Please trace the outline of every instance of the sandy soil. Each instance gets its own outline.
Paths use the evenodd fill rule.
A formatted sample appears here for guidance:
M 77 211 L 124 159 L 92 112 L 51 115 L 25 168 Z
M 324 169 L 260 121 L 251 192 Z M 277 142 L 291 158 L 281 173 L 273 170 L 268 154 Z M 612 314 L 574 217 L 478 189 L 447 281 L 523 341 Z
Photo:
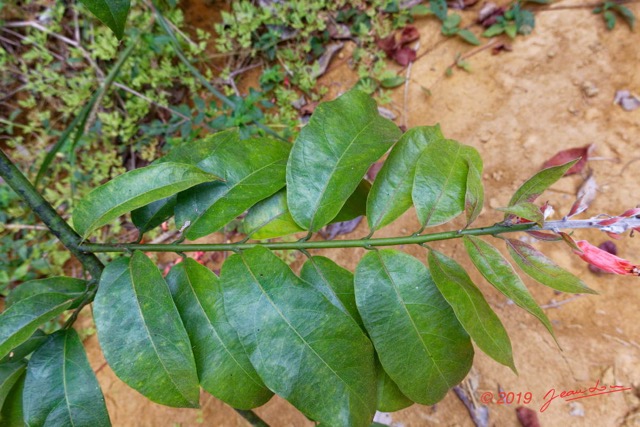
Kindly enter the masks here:
M 472 52 L 469 46 L 452 39 L 433 47 L 441 38 L 433 21 L 426 19 L 417 22 L 421 32 L 420 51 L 431 50 L 411 66 L 409 90 L 396 89 L 391 109 L 398 114 L 398 123 L 413 126 L 440 123 L 446 136 L 477 147 L 485 162 L 486 203 L 478 224 L 491 224 L 500 218 L 492 207 L 505 206 L 516 187 L 537 170 L 544 161 L 561 149 L 596 143 L 595 159 L 588 163 L 601 190 L 588 213 L 619 213 L 640 203 L 637 188 L 640 161 L 623 166 L 640 155 L 640 110 L 628 113 L 612 103 L 616 89 L 640 92 L 638 35 L 623 26 L 608 33 L 601 19 L 586 8 L 539 12 L 533 35 L 513 41 L 513 51 L 493 56 L 490 48 L 468 57 L 472 73 L 456 70 L 451 78 L 441 77 L 458 53 Z M 554 308 L 553 304 L 571 298 L 529 281 L 530 290 L 541 305 L 552 305 L 545 310 L 554 325 L 561 351 L 539 322 L 497 293 L 474 271 L 458 242 L 435 245 L 464 264 L 502 320 L 512 339 L 519 377 L 478 351 L 471 376 L 465 383 L 476 390 L 476 399 L 486 392 L 532 393 L 533 401 L 527 406 L 537 412 L 542 426 L 640 426 L 640 287 L 637 277 L 595 276 L 564 244 L 548 243 L 536 245 L 558 263 L 581 277 L 601 295 L 578 297 Z M 247 425 L 232 409 L 203 392 L 198 410 L 167 408 L 150 402 L 118 380 L 104 363 L 95 335 L 86 341 L 90 359 L 106 396 L 107 404 L 114 426 L 242 426 Z M 387 417 L 394 426 L 469 426 L 474 425 L 461 401 L 452 392 L 434 408 L 416 405 Z M 631 387 L 635 390 L 567 402 L 556 399 L 544 413 L 539 412 L 546 392 L 589 388 L 596 383 Z M 283 400 L 276 398 L 256 411 L 274 427 L 314 425 Z M 562 214 L 568 211 L 585 176 L 564 178 L 543 196 Z M 349 89 L 357 77 L 349 70 L 345 54 L 342 60 L 336 58 L 324 80 L 334 94 Z M 517 426 L 515 405 L 499 405 L 495 401 L 487 404 L 491 426 Z M 381 232 L 379 237 L 411 233 L 419 227 L 411 211 Z M 362 251 L 334 250 L 321 252 L 353 271 Z M 640 243 L 637 238 L 617 241 L 620 256 L 640 260 Z M 191 24 L 203 27 L 209 23 L 200 16 L 207 6 L 191 0 Z M 607 239 L 602 233 L 579 231 L 577 236 L 598 244 Z M 424 250 L 406 246 L 405 250 L 424 260 Z M 589 97 L 585 94 L 584 85 L 597 88 L 597 95 Z M 464 17 L 470 22 L 477 12 L 477 6 Z M 350 238 L 367 233 L 363 224 Z M 633 3 L 630 7 L 639 16 L 640 7 Z M 420 86 L 431 89 L 431 96 L 426 95 Z M 562 1 L 553 7 L 572 4 Z

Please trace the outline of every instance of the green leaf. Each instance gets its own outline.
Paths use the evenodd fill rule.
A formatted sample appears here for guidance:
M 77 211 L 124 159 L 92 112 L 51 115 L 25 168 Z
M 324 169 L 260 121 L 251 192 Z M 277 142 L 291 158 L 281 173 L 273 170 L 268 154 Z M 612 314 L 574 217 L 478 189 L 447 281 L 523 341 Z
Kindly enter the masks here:
M 480 45 L 481 43 L 474 33 L 469 30 L 465 29 L 460 29 L 457 33 L 457 35 L 465 41 L 473 45 Z
M 354 290 L 354 283 L 353 274 L 326 257 L 313 256 L 304 264 L 300 273 L 300 277 L 311 285 L 320 292 L 333 304 L 354 319 L 363 330 L 364 326 L 356 305 Z
M 620 4 L 613 4 L 612 9 L 619 13 L 627 23 L 631 30 L 633 30 L 635 26 L 635 23 L 636 19 L 634 14 L 631 10 L 624 6 Z
M 18 360 L 14 362 L 0 364 L 0 409 L 9 395 L 12 389 L 25 371 L 27 364 L 26 360 Z
M 467 219 L 467 226 L 468 226 L 475 221 L 482 211 L 484 203 L 484 190 L 482 182 L 482 176 L 483 164 L 479 154 L 473 149 L 469 149 L 469 157 L 467 160 L 468 173 L 466 182 L 465 201 L 465 211 Z
M 412 204 L 412 190 L 416 166 L 421 154 L 431 142 L 444 140 L 439 125 L 434 126 L 423 126 L 410 129 L 404 134 L 393 148 L 379 172 L 372 186 L 367 202 L 367 220 L 372 231 L 384 227 L 402 215 Z
M 506 31 L 503 23 L 496 23 L 489 27 L 488 29 L 483 32 L 482 36 L 488 38 L 496 36 L 501 34 Z
M 102 393 L 99 384 L 89 363 L 80 339 L 74 329 L 56 331 L 33 355 L 30 359 L 23 391 L 23 406 L 25 423 L 29 426 L 107 426 L 111 425 Z
M 347 221 L 351 220 L 366 214 L 366 206 L 367 200 L 371 187 L 371 183 L 366 180 L 362 180 L 358 185 L 353 193 L 349 197 L 337 215 L 329 222 L 332 223 Z
M 474 352 L 469 337 L 460 324 L 451 308 L 439 293 L 427 268 L 414 257 L 396 250 L 381 250 L 367 253 L 360 262 L 355 272 L 355 292 L 358 309 L 383 367 L 405 396 L 418 403 L 430 405 L 440 401 L 452 387 L 459 383 L 467 374 L 471 367 Z
M 258 240 L 274 238 L 296 233 L 304 230 L 296 224 L 288 210 L 286 198 L 286 190 L 283 189 L 275 194 L 251 207 L 248 212 L 243 221 L 243 231 L 246 235 Z
M 544 169 L 537 173 L 518 188 L 512 197 L 508 205 L 511 206 L 524 202 L 533 202 L 551 185 L 561 178 L 567 170 L 568 170 L 580 159 L 577 159 L 565 164 Z M 507 214 L 505 218 L 509 215 Z
M 269 388 L 290 402 L 309 418 L 328 426 L 369 426 L 375 412 L 376 400 L 376 376 L 372 344 L 352 319 L 332 304 L 319 292 L 295 275 L 283 261 L 263 247 L 256 247 L 230 257 L 223 265 L 221 276 L 225 309 L 230 322 L 237 331 L 255 369 Z
M 509 37 L 513 39 L 515 38 L 517 34 L 518 28 L 515 22 L 509 22 L 504 25 L 504 31 Z
M 541 284 L 566 293 L 584 293 L 597 294 L 597 292 L 589 288 L 577 277 L 560 267 L 540 252 L 535 249 L 531 246 L 519 240 L 513 239 L 505 239 L 508 250 L 511 256 L 523 271 Z
M 381 87 L 388 89 L 394 88 L 399 86 L 405 83 L 406 80 L 405 77 L 399 76 L 395 75 L 397 76 L 385 78 L 380 80 L 380 83 Z
M 166 279 L 190 339 L 201 385 L 206 391 L 235 408 L 248 409 L 260 406 L 268 401 L 273 394 L 260 379 L 244 350 L 236 332 L 228 322 L 224 309 L 222 291 L 218 277 L 212 272 L 192 259 L 188 258 L 172 268 Z
M 112 30 L 118 39 L 122 39 L 130 6 L 130 0 L 80 0 L 99 20 Z
M 459 215 L 465 208 L 465 201 L 467 194 L 467 180 L 469 163 L 475 164 L 477 169 L 482 170 L 482 162 L 476 150 L 452 140 L 434 140 L 425 148 L 417 163 L 412 193 L 412 197 L 420 223 L 425 227 L 445 223 Z
M 603 17 L 606 23 L 606 26 L 608 30 L 612 30 L 615 26 L 616 21 L 616 17 L 614 13 L 613 12 L 609 10 L 605 10 L 603 14 Z
M 461 21 L 461 19 L 460 15 L 454 13 L 445 17 L 447 18 L 443 21 L 442 26 L 442 31 L 445 32 L 445 30 L 449 30 L 449 31 L 453 30 L 455 31 L 449 33 L 445 35 L 449 35 L 454 34 L 457 32 L 457 28 Z
M 103 272 L 93 306 L 93 312 L 99 341 L 107 362 L 117 376 L 127 384 L 153 401 L 164 405 L 178 407 L 198 407 L 199 391 L 197 373 L 189 339 L 173 301 L 168 286 L 154 263 L 141 252 L 136 251 L 131 258 L 122 257 L 110 263 Z
M 414 403 L 401 392 L 396 383 L 392 380 L 379 363 L 377 365 L 378 370 L 377 389 L 377 410 L 383 412 L 394 412 L 410 406 Z
M 401 134 L 395 124 L 379 115 L 375 101 L 367 95 L 357 90 L 352 90 L 333 101 L 320 104 L 316 109 L 309 122 L 301 131 L 292 149 L 287 166 L 287 195 L 289 208 L 294 219 L 300 226 L 313 232 L 317 231 L 336 217 L 347 200 L 356 189 L 370 165 L 383 155 Z
M 67 296 L 60 294 L 43 293 L 35 295 L 15 303 L 0 315 L 0 359 L 7 355 L 13 349 L 29 339 L 40 325 L 60 315 L 72 305 L 73 301 Z
M 0 421 L 3 427 L 25 427 L 22 400 L 22 399 L 26 374 L 24 371 L 6 397 L 0 411 Z
M 544 216 L 539 206 L 533 203 L 525 201 L 523 201 L 514 205 L 506 207 L 502 207 L 496 208 L 496 210 L 505 212 L 508 214 L 531 221 L 541 226 L 544 221 Z
M 0 364 L 13 362 L 24 358 L 28 356 L 47 340 L 47 336 L 41 329 L 37 329 L 28 339 L 18 346 L 12 349 L 5 357 L 0 360 Z
M 440 20 L 444 22 L 447 18 L 447 13 L 448 9 L 446 0 L 429 0 L 430 8 L 433 12 L 438 18 Z
M 167 197 L 201 183 L 220 179 L 205 172 L 192 165 L 168 162 L 155 164 L 146 167 L 133 170 L 121 175 L 92 191 L 77 204 L 73 213 L 73 223 L 79 234 L 84 238 L 95 229 L 106 224 L 124 214 L 153 202 Z
M 142 234 L 160 225 L 173 216 L 177 198 L 176 194 L 163 199 L 158 200 L 140 208 L 136 209 L 131 212 L 131 218 L 133 223 L 139 231 Z
M 499 319 L 484 298 L 481 292 L 473 283 L 463 268 L 452 259 L 437 251 L 431 249 L 428 256 L 429 264 L 434 281 L 440 292 L 451 306 L 461 324 L 481 350 L 498 362 L 509 367 L 517 374 L 513 359 L 511 343 L 507 333 Z
M 555 335 L 550 321 L 531 295 L 526 287 L 511 265 L 500 253 L 496 248 L 477 237 L 471 236 L 464 236 L 463 238 L 466 250 L 475 266 L 485 279 L 514 303 L 539 319 L 542 324 L 546 327 L 555 340 Z
M 198 163 L 198 167 L 205 171 L 222 177 L 225 181 L 202 184 L 179 194 L 176 209 L 176 223 L 180 228 L 189 223 L 185 236 L 189 239 L 195 239 L 217 231 L 258 202 L 272 195 L 284 187 L 286 162 L 291 146 L 287 143 L 266 138 L 257 138 L 241 140 L 239 134 L 235 133 L 231 137 L 222 141 L 202 160 Z
M 74 309 L 81 303 L 82 297 L 87 290 L 87 281 L 69 277 L 51 277 L 43 279 L 33 280 L 21 284 L 12 290 L 6 298 L 6 308 L 7 308 L 20 301 L 40 293 L 52 293 L 65 295 L 67 299 L 75 301 L 68 309 Z
M 432 15 L 433 11 L 427 6 L 422 4 L 420 4 L 413 6 L 410 10 L 410 14 L 413 16 L 423 16 Z

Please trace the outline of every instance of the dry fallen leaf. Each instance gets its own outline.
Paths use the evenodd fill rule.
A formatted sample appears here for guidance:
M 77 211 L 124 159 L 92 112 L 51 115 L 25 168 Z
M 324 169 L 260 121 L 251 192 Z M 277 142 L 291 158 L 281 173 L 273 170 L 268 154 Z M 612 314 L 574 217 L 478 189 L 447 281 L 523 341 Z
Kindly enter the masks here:
M 339 235 L 343 234 L 347 234 L 355 230 L 361 221 L 364 216 L 360 216 L 352 220 L 340 222 L 335 223 L 328 225 L 319 231 L 319 234 L 326 240 L 332 240 Z
M 580 158 L 580 160 L 567 171 L 563 176 L 567 176 L 580 173 L 586 165 L 590 154 L 595 147 L 595 144 L 590 144 L 585 146 L 572 148 L 560 151 L 542 165 L 542 169 L 546 168 L 561 165 L 575 159 Z
M 537 416 L 536 412 L 526 407 L 520 407 L 516 408 L 516 413 L 518 420 L 522 427 L 540 427 L 540 423 Z
M 566 218 L 569 218 L 585 211 L 592 203 L 595 199 L 597 192 L 598 187 L 594 177 L 591 173 L 586 180 L 582 184 L 577 193 L 577 198 Z

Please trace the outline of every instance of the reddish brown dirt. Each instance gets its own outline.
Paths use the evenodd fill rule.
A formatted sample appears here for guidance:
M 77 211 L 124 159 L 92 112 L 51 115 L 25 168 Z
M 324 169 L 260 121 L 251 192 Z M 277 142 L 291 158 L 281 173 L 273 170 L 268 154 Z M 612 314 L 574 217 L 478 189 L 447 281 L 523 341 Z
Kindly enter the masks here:
M 588 213 L 619 213 L 640 203 L 637 186 L 640 161 L 623 166 L 640 155 L 640 110 L 626 112 L 611 103 L 616 90 L 626 89 L 640 93 L 637 34 L 622 26 L 609 33 L 600 18 L 586 8 L 539 12 L 534 33 L 512 42 L 513 52 L 493 56 L 488 49 L 468 58 L 472 73 L 456 70 L 451 78 L 441 77 L 458 52 L 467 53 L 471 47 L 455 40 L 446 40 L 412 65 L 406 99 L 403 87 L 395 91 L 391 110 L 397 112 L 399 125 L 405 120 L 409 126 L 440 124 L 446 136 L 477 147 L 485 162 L 486 203 L 478 224 L 493 224 L 501 215 L 491 208 L 505 205 L 516 187 L 559 149 L 596 143 L 595 159 L 589 163 L 601 191 Z M 583 278 L 600 295 L 580 297 L 545 311 L 554 324 L 561 351 L 538 321 L 509 302 L 484 282 L 465 257 L 458 242 L 449 242 L 435 245 L 464 264 L 502 320 L 511 336 L 519 377 L 478 351 L 470 383 L 477 386 L 476 398 L 485 392 L 533 393 L 533 400 L 528 406 L 537 412 L 542 426 L 640 426 L 640 283 L 638 278 L 594 275 L 564 244 L 552 243 L 536 244 L 556 262 Z M 90 358 L 106 396 L 107 404 L 114 426 L 243 426 L 247 424 L 231 409 L 205 393 L 201 394 L 201 409 L 173 409 L 154 404 L 123 384 L 106 366 L 94 336 L 86 341 Z M 458 398 L 452 392 L 436 407 L 415 406 L 390 415 L 394 426 L 472 426 L 472 421 Z M 634 387 L 635 391 L 597 396 L 568 403 L 558 399 L 543 413 L 538 412 L 546 392 L 588 388 L 596 383 Z M 256 411 L 273 426 L 311 426 L 310 422 L 283 400 L 276 398 Z M 542 197 L 556 207 L 556 219 L 569 210 L 584 176 L 565 177 Z M 324 81 L 336 93 L 349 89 L 356 79 L 345 61 L 336 60 Z M 503 405 L 488 403 L 490 426 L 517 426 L 515 405 Z M 428 49 L 441 39 L 434 21 L 425 18 L 417 23 L 421 31 L 420 52 Z M 380 237 L 411 233 L 419 227 L 411 211 L 395 223 L 380 232 Z M 528 280 L 532 294 L 542 306 L 570 298 Z M 363 251 L 335 250 L 321 252 L 350 270 L 355 267 Z M 626 238 L 617 242 L 620 256 L 640 260 L 639 240 Z M 211 16 L 207 6 L 191 0 L 189 16 Z M 595 232 L 579 231 L 575 235 L 598 244 L 608 237 Z M 587 97 L 581 87 L 589 83 L 598 88 L 597 96 Z M 406 251 L 424 260 L 424 250 L 405 246 Z M 367 234 L 362 224 L 350 238 Z M 192 20 L 195 25 L 206 27 L 209 22 Z M 426 95 L 420 86 L 431 89 L 431 96 Z M 629 6 L 640 16 L 637 3 Z M 476 12 L 464 16 L 470 21 Z M 406 119 L 401 115 L 406 106 Z

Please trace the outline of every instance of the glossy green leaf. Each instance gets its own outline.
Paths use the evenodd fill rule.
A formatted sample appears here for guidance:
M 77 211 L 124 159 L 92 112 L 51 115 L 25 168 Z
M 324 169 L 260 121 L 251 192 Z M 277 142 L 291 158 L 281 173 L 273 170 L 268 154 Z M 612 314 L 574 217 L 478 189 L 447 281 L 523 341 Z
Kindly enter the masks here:
M 496 210 L 505 212 L 509 215 L 511 215 L 531 221 L 541 226 L 544 221 L 544 216 L 539 206 L 535 204 L 530 202 L 523 201 L 514 205 L 506 207 L 500 208 L 496 208 Z
M 480 41 L 474 33 L 467 29 L 460 29 L 456 34 L 465 41 L 469 43 L 469 44 L 476 45 L 476 46 L 481 44 Z
M 23 393 L 23 407 L 25 423 L 29 426 L 107 426 L 111 425 L 102 393 L 99 384 L 89 363 L 80 339 L 74 329 L 59 330 L 50 336 L 48 340 L 34 353 L 29 362 Z
M 83 296 L 87 289 L 87 281 L 69 277 L 52 277 L 43 279 L 33 280 L 23 283 L 11 290 L 5 301 L 7 308 L 19 301 L 41 293 L 54 293 L 64 295 L 69 299 L 73 299 L 74 303 L 69 308 L 74 310 L 80 303 Z
M 331 220 L 330 223 L 349 221 L 358 217 L 366 214 L 366 202 L 372 185 L 366 180 L 362 180 L 358 185 L 353 193 L 349 197 L 341 209 L 336 216 L 336 217 Z
M 309 418 L 327 426 L 369 426 L 375 412 L 376 402 L 376 377 L 373 348 L 370 342 L 354 321 L 310 285 L 296 276 L 285 263 L 265 248 L 256 247 L 230 257 L 223 265 L 221 276 L 225 309 L 230 322 L 237 331 L 253 365 L 265 384 L 272 390 L 290 402 Z
M 423 226 L 431 226 L 441 224 L 449 221 L 465 210 L 465 202 L 467 198 L 467 180 L 469 164 L 474 165 L 478 171 L 482 172 L 482 162 L 476 150 L 452 140 L 436 140 L 427 146 L 418 159 L 412 192 L 412 197 L 419 220 Z
M 524 202 L 533 202 L 551 185 L 561 178 L 579 159 L 577 159 L 565 164 L 551 167 L 541 170 L 519 187 L 512 197 L 508 205 L 511 206 Z
M 188 258 L 172 268 L 166 279 L 190 339 L 198 372 L 200 383 L 205 390 L 221 400 L 236 408 L 247 409 L 259 406 L 267 402 L 274 395 L 264 384 L 256 372 L 244 350 L 236 332 L 229 323 L 225 315 L 222 292 L 218 277 L 212 272 L 192 259 Z
M 131 212 L 131 218 L 133 223 L 138 229 L 140 233 L 144 233 L 160 225 L 169 219 L 173 215 L 177 199 L 177 195 L 173 195 L 163 199 L 158 200 L 140 208 L 136 209 Z
M 301 278 L 312 285 L 317 290 L 322 293 L 325 297 L 337 307 L 350 316 L 364 329 L 364 326 L 356 305 L 354 290 L 354 280 L 353 275 L 349 270 L 345 269 L 326 257 L 315 256 L 310 258 L 303 266 L 300 273 Z
M 395 75 L 395 76 L 384 78 L 380 80 L 380 83 L 381 87 L 389 89 L 397 87 L 405 83 L 406 79 L 402 76 Z
M 198 163 L 199 168 L 223 178 L 225 182 L 216 182 L 199 185 L 179 194 L 176 209 L 176 224 L 180 227 L 189 224 L 185 234 L 188 239 L 195 239 L 216 232 L 239 215 L 260 201 L 272 195 L 284 187 L 286 162 L 291 146 L 287 143 L 266 138 L 256 138 L 241 140 L 237 133 L 233 138 L 228 138 L 216 146 L 205 159 Z
M 121 175 L 92 191 L 77 204 L 73 213 L 73 223 L 79 234 L 84 238 L 95 229 L 106 224 L 120 216 L 133 210 L 165 198 L 199 184 L 220 179 L 215 176 L 206 173 L 194 166 L 178 163 L 167 162 L 150 165 L 146 167 L 133 170 Z
M 402 393 L 398 387 L 384 370 L 381 365 L 378 364 L 377 401 L 377 410 L 383 412 L 394 412 L 410 406 L 414 403 Z
M 381 157 L 400 136 L 400 132 L 395 124 L 379 115 L 375 101 L 367 95 L 357 90 L 351 90 L 333 101 L 319 104 L 308 124 L 301 131 L 291 151 L 287 166 L 287 190 L 288 204 L 293 218 L 300 226 L 311 231 L 317 231 L 335 218 L 349 197 L 355 190 L 371 164 Z
M 243 221 L 243 231 L 246 235 L 258 240 L 266 239 L 284 236 L 302 231 L 304 230 L 296 224 L 291 215 L 288 209 L 286 198 L 286 190 L 282 190 L 253 206 L 248 212 Z
M 4 427 L 25 427 L 22 400 L 22 399 L 26 374 L 24 371 L 6 397 L 0 411 L 0 424 Z
M 112 30 L 118 39 L 122 39 L 130 6 L 130 0 L 80 0 L 80 2 L 86 6 L 99 20 Z
M 26 360 L 18 360 L 13 362 L 0 364 L 0 408 L 2 407 L 11 390 L 25 371 L 27 364 Z
M 442 399 L 450 388 L 462 381 L 471 367 L 474 351 L 469 337 L 456 318 L 455 313 L 439 293 L 427 268 L 414 257 L 396 250 L 382 250 L 367 253 L 360 262 L 355 272 L 355 293 L 358 309 L 383 367 L 405 396 L 418 403 L 429 405 L 434 404 Z
M 67 296 L 60 294 L 44 293 L 31 296 L 15 303 L 0 315 L 0 359 L 7 355 L 13 349 L 29 339 L 38 328 L 42 324 L 60 315 L 72 305 L 73 301 Z
M 464 236 L 463 238 L 466 250 L 475 266 L 485 279 L 508 298 L 512 300 L 515 304 L 537 317 L 555 339 L 555 335 L 550 321 L 531 295 L 526 287 L 511 265 L 500 253 L 496 248 L 477 237 L 471 236 Z
M 379 172 L 374 182 L 367 201 L 367 218 L 370 230 L 377 230 L 392 222 L 412 206 L 412 191 L 416 167 L 420 155 L 431 142 L 439 140 L 444 140 L 439 125 L 411 128 L 404 134 L 393 148 Z
M 509 367 L 517 374 L 513 359 L 511 343 L 507 333 L 498 317 L 488 304 L 480 291 L 473 283 L 464 269 L 452 259 L 437 251 L 431 249 L 428 256 L 429 264 L 434 281 L 440 292 L 451 306 L 461 324 L 481 350 L 498 362 Z
M 505 239 L 509 253 L 514 260 L 523 271 L 529 276 L 537 281 L 541 284 L 562 292 L 571 293 L 584 293 L 597 294 L 597 292 L 589 288 L 579 278 L 560 267 L 551 260 L 531 246 L 519 240 L 513 239 Z
M 12 349 L 5 357 L 0 360 L 0 364 L 14 362 L 22 359 L 28 356 L 47 340 L 47 336 L 41 329 L 37 329 L 28 339 L 18 346 Z
M 474 149 L 473 151 L 468 151 L 475 154 L 469 154 L 475 158 L 471 158 L 467 159 L 468 172 L 467 176 L 465 196 L 465 211 L 467 219 L 467 226 L 468 226 L 475 221 L 482 211 L 484 202 L 484 190 L 482 182 L 482 160 Z
M 175 407 L 198 407 L 199 391 L 196 367 L 189 339 L 173 301 L 168 286 L 154 263 L 141 252 L 136 251 L 131 258 L 122 257 L 107 265 L 102 275 L 93 306 L 93 313 L 100 344 L 108 364 L 119 378 L 154 402 Z

